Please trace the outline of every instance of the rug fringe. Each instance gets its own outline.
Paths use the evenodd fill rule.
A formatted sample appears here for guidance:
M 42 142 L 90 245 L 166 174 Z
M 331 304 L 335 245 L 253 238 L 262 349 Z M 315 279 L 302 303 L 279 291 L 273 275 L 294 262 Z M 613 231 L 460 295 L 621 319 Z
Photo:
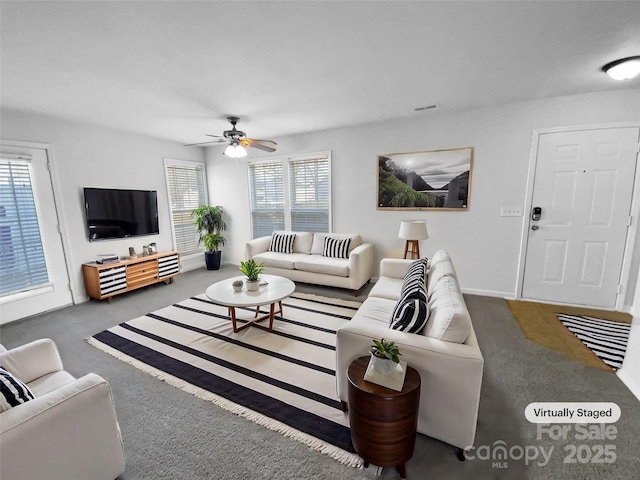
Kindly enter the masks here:
M 129 356 L 91 337 L 86 339 L 87 343 L 100 350 L 154 377 L 195 396 L 218 406 L 232 413 L 261 425 L 269 429 L 306 445 L 311 449 L 326 455 L 347 466 L 358 468 L 363 468 L 364 460 L 356 454 L 351 453 L 291 427 L 283 423 L 230 401 L 220 396 L 189 383 Z

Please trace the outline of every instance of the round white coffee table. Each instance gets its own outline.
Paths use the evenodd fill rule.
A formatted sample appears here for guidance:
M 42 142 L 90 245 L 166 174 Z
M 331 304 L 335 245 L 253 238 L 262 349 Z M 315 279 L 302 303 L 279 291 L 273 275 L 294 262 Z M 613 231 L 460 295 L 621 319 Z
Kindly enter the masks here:
M 229 315 L 232 321 L 233 331 L 238 332 L 250 326 L 254 326 L 272 332 L 274 316 L 277 313 L 282 314 L 282 300 L 292 294 L 295 290 L 295 283 L 283 277 L 272 275 L 260 275 L 261 285 L 257 291 L 247 291 L 245 286 L 239 293 L 233 290 L 232 284 L 233 280 L 245 280 L 245 276 L 239 276 L 220 281 L 209 286 L 206 291 L 206 295 L 211 301 L 228 307 Z M 235 309 L 237 307 L 255 307 L 255 318 L 238 328 Z M 270 304 L 269 314 L 259 316 L 260 306 Z M 256 322 L 269 318 L 269 326 L 266 327 Z M 276 303 L 278 304 L 278 312 L 275 308 Z

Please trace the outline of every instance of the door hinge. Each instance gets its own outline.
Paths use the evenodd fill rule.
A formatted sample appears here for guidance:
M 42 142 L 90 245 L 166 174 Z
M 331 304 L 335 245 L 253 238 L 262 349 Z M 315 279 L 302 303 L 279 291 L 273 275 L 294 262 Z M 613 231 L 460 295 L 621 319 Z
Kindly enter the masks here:
M 631 215 L 629 215 L 628 220 L 628 226 L 631 226 L 633 222 L 633 216 Z
M 622 284 L 619 284 L 617 288 L 616 294 L 621 294 L 623 286 Z

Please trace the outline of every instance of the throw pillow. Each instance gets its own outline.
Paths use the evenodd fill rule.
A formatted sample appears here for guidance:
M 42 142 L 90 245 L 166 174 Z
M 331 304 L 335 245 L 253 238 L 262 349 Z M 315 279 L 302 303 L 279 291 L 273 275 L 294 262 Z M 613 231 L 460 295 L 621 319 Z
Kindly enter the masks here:
M 401 297 L 397 303 L 392 314 L 390 324 L 390 328 L 411 333 L 421 333 L 424 329 L 429 316 L 429 306 L 427 300 L 427 295 L 425 279 L 427 259 L 421 259 L 411 264 L 405 274 L 405 278 L 401 290 Z
M 282 234 L 274 233 L 272 236 L 270 245 L 268 251 L 291 254 L 293 251 L 293 245 L 295 238 L 296 234 Z
M 22 382 L 2 367 L 0 367 L 0 411 L 4 411 L 33 399 L 36 398 L 29 388 Z
M 350 238 L 341 239 L 329 237 L 325 237 L 324 241 L 323 256 L 327 257 L 340 258 L 349 258 L 349 247 L 351 240 Z

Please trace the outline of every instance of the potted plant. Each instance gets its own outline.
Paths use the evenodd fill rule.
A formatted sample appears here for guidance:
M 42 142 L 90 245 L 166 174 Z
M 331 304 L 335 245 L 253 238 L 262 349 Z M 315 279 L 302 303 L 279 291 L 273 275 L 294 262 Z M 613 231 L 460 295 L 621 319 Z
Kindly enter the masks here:
M 205 247 L 205 261 L 208 270 L 216 270 L 220 268 L 221 260 L 221 252 L 218 247 L 225 245 L 225 239 L 220 232 L 226 230 L 227 226 L 223 218 L 223 209 L 219 206 L 208 206 L 204 205 L 193 210 L 191 215 L 194 219 L 194 224 L 199 234 L 199 243 L 202 242 Z
M 240 292 L 242 289 L 244 282 L 241 280 L 236 280 L 232 282 L 232 286 L 235 292 Z
M 370 350 L 371 356 L 370 362 L 372 363 L 374 370 L 383 373 L 389 372 L 395 369 L 400 360 L 399 359 L 400 354 L 399 347 L 392 341 L 388 341 L 383 338 L 379 341 L 373 338 L 373 345 Z
M 259 275 L 264 269 L 264 263 L 257 264 L 254 259 L 248 259 L 250 260 L 240 262 L 240 270 L 247 278 L 246 282 L 246 286 L 248 291 L 253 291 L 258 290 L 259 286 Z

